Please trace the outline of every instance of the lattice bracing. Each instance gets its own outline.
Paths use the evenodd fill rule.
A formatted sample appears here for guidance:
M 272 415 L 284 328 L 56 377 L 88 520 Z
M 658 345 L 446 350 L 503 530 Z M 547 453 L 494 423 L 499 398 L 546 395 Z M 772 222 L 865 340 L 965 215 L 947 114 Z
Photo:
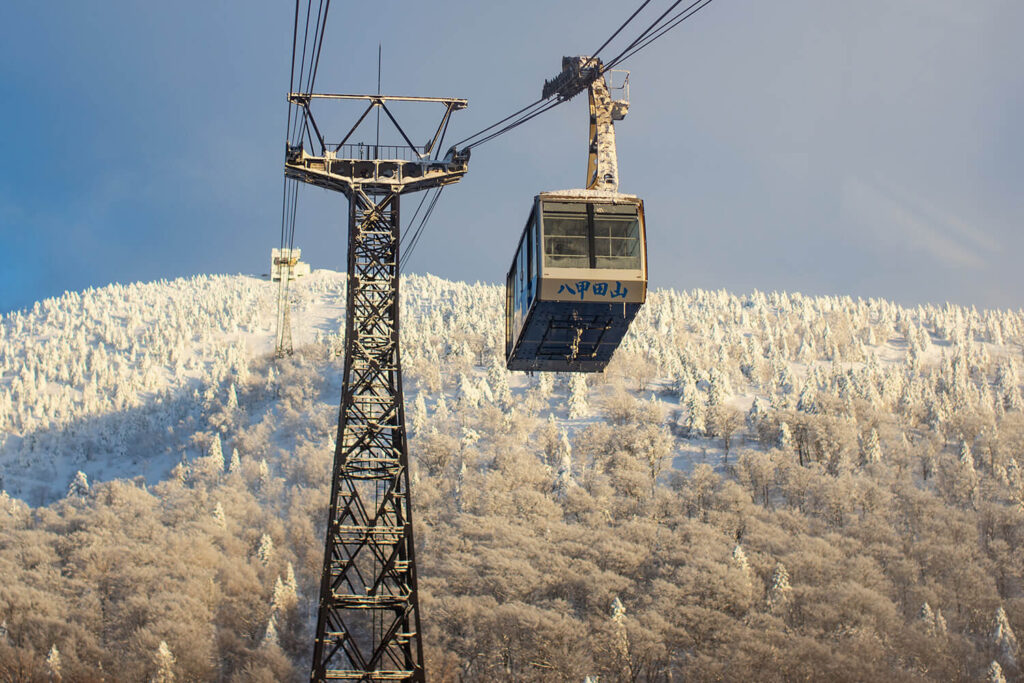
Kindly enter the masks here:
M 404 421 L 398 334 L 398 284 L 399 196 L 395 191 L 374 199 L 360 190 L 351 194 L 345 366 L 334 474 L 313 676 L 314 680 L 384 681 L 389 680 L 424 681 L 409 496 L 408 457 Z

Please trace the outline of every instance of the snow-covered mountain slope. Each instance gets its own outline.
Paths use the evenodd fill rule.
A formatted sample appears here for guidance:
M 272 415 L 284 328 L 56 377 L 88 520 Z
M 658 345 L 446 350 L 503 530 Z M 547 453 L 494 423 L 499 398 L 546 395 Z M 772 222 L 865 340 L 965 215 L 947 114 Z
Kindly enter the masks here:
M 403 355 L 421 593 L 428 664 L 436 680 L 601 680 L 740 679 L 756 668 L 765 679 L 900 680 L 979 678 L 994 664 L 1010 678 L 1021 674 L 1016 636 L 1024 629 L 1024 410 L 1019 373 L 1024 333 L 1023 313 L 935 305 L 908 309 L 885 301 L 779 294 L 653 291 L 608 370 L 600 375 L 511 374 L 503 368 L 502 288 L 413 275 L 402 278 Z M 293 285 L 293 358 L 273 359 L 276 286 L 247 276 L 209 276 L 75 292 L 0 318 L 0 601 L 0 677 L 45 679 L 49 648 L 61 651 L 66 680 L 93 680 L 115 670 L 123 680 L 146 680 L 167 669 L 183 680 L 302 680 L 308 661 L 340 389 L 344 275 L 320 270 Z M 626 614 L 608 609 L 617 597 Z
M 242 388 L 264 384 L 274 340 L 276 288 L 267 281 L 245 276 L 199 276 L 188 279 L 97 288 L 37 303 L 32 310 L 11 312 L 0 319 L 0 488 L 35 505 L 60 497 L 79 469 L 93 480 L 142 477 L 153 484 L 180 462 L 198 454 L 190 438 L 212 409 L 235 403 Z M 964 402 L 989 413 L 1021 404 L 1016 359 L 1024 348 L 1024 322 L 1019 312 L 982 312 L 950 306 L 904 309 L 887 302 L 779 294 L 738 297 L 723 293 L 657 291 L 643 310 L 607 376 L 592 376 L 587 383 L 601 390 L 610 382 L 624 382 L 636 393 L 650 396 L 681 431 L 698 438 L 708 432 L 708 399 L 749 411 L 758 396 L 776 408 L 795 408 L 801 399 L 820 392 L 890 404 L 915 403 L 941 421 Z M 510 383 L 519 393 L 530 383 L 550 380 L 500 372 L 503 332 L 499 288 L 412 275 L 403 280 L 403 350 L 410 406 L 422 389 L 426 406 L 433 408 L 443 386 L 448 400 L 466 395 L 493 402 L 495 384 Z M 338 352 L 344 313 L 344 275 L 320 270 L 294 286 L 293 338 L 296 346 L 325 345 Z M 571 431 L 587 421 L 586 386 L 578 377 L 575 393 L 561 377 L 551 398 L 550 413 Z M 715 445 L 684 440 L 675 444 L 676 465 L 686 467 L 687 456 Z M 939 375 L 958 370 L 953 393 Z M 262 377 L 250 377 L 254 366 Z

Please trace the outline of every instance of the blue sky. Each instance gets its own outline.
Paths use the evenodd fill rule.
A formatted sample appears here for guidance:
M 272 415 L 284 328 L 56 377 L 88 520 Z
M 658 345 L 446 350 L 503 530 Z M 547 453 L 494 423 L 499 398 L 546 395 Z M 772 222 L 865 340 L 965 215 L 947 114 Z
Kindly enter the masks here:
M 1007 0 L 866 0 L 862 2 L 720 0 L 624 64 L 631 71 L 632 109 L 618 129 L 621 190 L 643 196 L 648 216 L 651 283 L 654 287 L 781 290 L 888 298 L 909 304 L 949 301 L 986 307 L 1024 307 L 1024 234 L 1024 70 L 1019 28 L 1024 25 L 1024 4 Z M 101 3 L 6 3 L 0 8 L 3 162 L 0 168 L 0 245 L 8 256 L 0 274 L 0 312 L 73 288 L 212 272 L 265 273 L 269 250 L 279 238 L 285 103 L 291 42 L 292 2 L 183 2 L 158 4 L 111 0 Z M 336 92 L 375 91 L 377 44 L 383 44 L 383 90 L 388 93 L 469 98 L 469 108 L 455 115 L 449 140 L 467 135 L 537 98 L 544 79 L 557 73 L 562 55 L 590 53 L 638 4 L 607 1 L 410 3 L 387 0 L 373 3 L 333 3 L 317 89 Z M 586 102 L 581 97 L 474 151 L 467 179 L 446 191 L 408 268 L 449 278 L 501 282 L 534 193 L 581 185 L 586 165 Z M 321 190 L 303 187 L 295 240 L 314 267 L 343 268 L 346 200 Z

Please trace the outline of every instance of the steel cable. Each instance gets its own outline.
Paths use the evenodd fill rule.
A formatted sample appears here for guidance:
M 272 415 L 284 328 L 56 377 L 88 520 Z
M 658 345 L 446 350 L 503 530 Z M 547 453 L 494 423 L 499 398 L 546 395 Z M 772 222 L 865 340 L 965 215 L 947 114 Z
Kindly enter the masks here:
M 714 0 L 697 0 L 674 16 L 669 18 L 666 23 L 645 38 L 641 37 L 636 40 L 603 69 L 606 71 L 637 53 L 710 4 Z
M 400 258 L 399 267 L 400 272 L 404 269 L 416 247 L 428 223 L 444 187 L 443 186 L 438 188 L 428 205 L 427 209 L 423 216 L 419 225 L 413 235 L 410 241 L 407 249 Z

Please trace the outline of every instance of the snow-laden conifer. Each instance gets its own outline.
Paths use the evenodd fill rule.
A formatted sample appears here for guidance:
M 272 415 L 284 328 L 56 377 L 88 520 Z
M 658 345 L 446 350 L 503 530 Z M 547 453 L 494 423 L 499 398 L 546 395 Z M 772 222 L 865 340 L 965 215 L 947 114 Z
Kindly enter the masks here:
M 1018 642 L 1016 636 L 1011 627 L 1004 608 L 999 606 L 994 616 L 991 636 L 991 640 L 1003 662 L 1011 666 L 1016 666 L 1018 651 Z
M 732 392 L 729 380 L 726 371 L 719 367 L 715 367 L 711 369 L 709 377 L 708 402 L 709 409 L 713 410 L 724 403 L 724 402 Z
M 213 518 L 219 527 L 226 528 L 226 517 L 224 509 L 220 501 L 217 501 L 212 514 Z
M 50 681 L 53 683 L 59 683 L 63 680 L 61 656 L 56 645 L 57 644 L 53 644 L 47 655 L 45 662 Z
M 67 496 L 70 498 L 81 498 L 87 496 L 89 492 L 89 486 L 88 479 L 85 473 L 80 470 L 77 471 L 68 488 Z
M 925 633 L 931 636 L 935 636 L 937 632 L 936 620 L 934 612 L 927 601 L 923 603 L 918 615 L 918 621 Z
M 541 398 L 549 398 L 552 392 L 554 384 L 554 380 L 553 373 L 547 372 L 539 372 L 536 384 L 536 389 Z
M 625 623 L 626 611 L 625 607 L 617 595 L 611 603 L 610 616 L 614 627 L 615 639 L 615 649 L 619 665 L 624 673 L 628 672 L 632 667 L 630 666 L 629 641 Z
M 969 445 L 966 440 L 961 440 L 959 447 L 959 460 L 964 470 L 968 470 L 972 472 L 975 470 L 975 462 L 973 454 Z
M 740 543 L 738 543 L 733 547 L 732 557 L 734 564 L 745 574 L 749 574 L 751 570 L 747 556 Z
M 171 471 L 171 479 L 179 484 L 184 484 L 188 478 L 189 470 L 187 463 L 182 459 Z
M 268 620 L 264 636 L 260 644 L 261 647 L 279 646 L 279 639 L 276 620 L 276 615 L 272 614 Z
M 257 557 L 260 563 L 265 567 L 269 565 L 274 553 L 274 544 L 272 539 L 269 535 L 264 533 L 261 536 L 257 550 Z
M 298 588 L 293 565 L 289 560 L 286 565 L 286 570 L 283 582 L 287 595 L 295 596 L 296 602 L 298 598 Z
M 435 404 L 433 416 L 433 425 L 435 428 L 444 429 L 450 420 L 451 415 L 443 392 L 438 397 Z
M 621 623 L 625 617 L 626 613 L 626 610 L 618 595 L 613 600 L 610 607 L 612 620 L 617 623 Z
M 748 599 L 753 587 L 754 575 L 746 554 L 741 545 L 738 543 L 733 547 L 732 558 L 732 562 L 739 570 L 742 576 L 742 584 L 745 595 L 744 600 Z
M 770 612 L 777 614 L 784 612 L 790 603 L 792 591 L 792 587 L 790 583 L 789 573 L 783 563 L 778 562 L 773 573 L 772 580 L 767 593 L 767 607 Z
M 428 420 L 427 410 L 423 391 L 420 391 L 413 402 L 412 410 L 410 412 L 410 423 L 413 435 L 422 435 L 426 427 Z
M 588 408 L 587 401 L 587 385 L 585 376 L 581 373 L 574 373 L 571 377 L 569 381 L 568 416 L 571 419 L 575 419 L 585 416 Z
M 150 683 L 174 683 L 175 679 L 174 669 L 175 659 L 169 647 L 165 641 L 161 640 L 154 656 L 154 664 L 156 671 L 150 679 Z
M 271 604 L 271 612 L 274 614 L 282 614 L 288 611 L 297 603 L 298 597 L 295 591 L 294 585 L 282 580 L 280 576 L 276 578 L 272 595 Z
M 270 476 L 269 467 L 266 459 L 261 458 L 258 464 L 257 483 L 258 488 L 263 489 L 270 483 Z
M 707 408 L 704 402 L 702 393 L 695 389 L 687 398 L 684 408 L 685 416 L 684 421 L 685 429 L 687 436 L 694 437 L 704 436 L 707 431 Z
M 793 450 L 795 445 L 792 433 L 788 423 L 785 420 L 779 423 L 778 433 L 776 439 L 776 447 L 784 451 L 789 452 Z
M 495 356 L 488 370 L 487 379 L 494 397 L 494 400 L 500 407 L 507 408 L 511 405 L 512 397 L 509 381 L 509 372 L 497 356 Z
M 575 485 L 572 470 L 572 447 L 565 432 L 562 432 L 558 452 L 559 456 L 554 487 L 554 491 L 559 497 L 563 497 L 569 489 Z
M 482 397 L 477 385 L 475 381 L 464 373 L 460 373 L 457 380 L 457 391 L 456 395 L 458 399 L 460 409 L 465 410 L 475 410 L 480 404 Z
M 277 395 L 278 391 L 277 378 L 277 373 L 276 373 L 273 365 L 269 365 L 268 368 L 266 381 L 264 385 L 264 391 L 269 395 Z
M 194 469 L 196 473 L 207 477 L 216 478 L 223 474 L 225 466 L 222 443 L 219 435 L 215 434 L 208 448 L 205 456 L 198 459 L 194 464 Z
M 882 451 L 879 436 L 876 429 L 872 428 L 864 442 L 863 447 L 863 459 L 865 463 L 879 463 L 882 459 Z

